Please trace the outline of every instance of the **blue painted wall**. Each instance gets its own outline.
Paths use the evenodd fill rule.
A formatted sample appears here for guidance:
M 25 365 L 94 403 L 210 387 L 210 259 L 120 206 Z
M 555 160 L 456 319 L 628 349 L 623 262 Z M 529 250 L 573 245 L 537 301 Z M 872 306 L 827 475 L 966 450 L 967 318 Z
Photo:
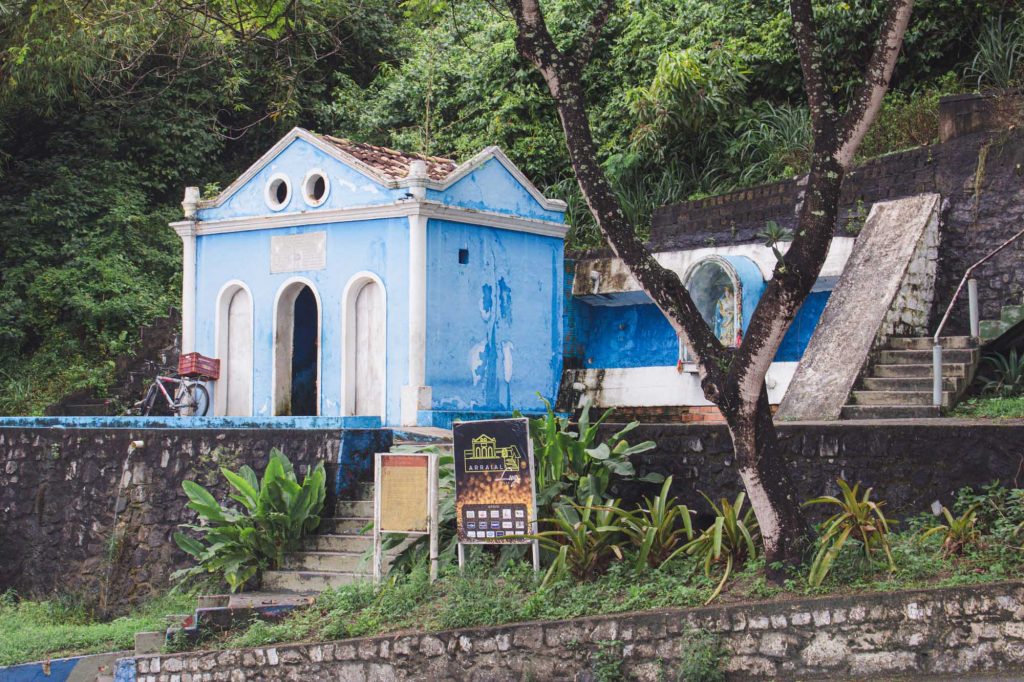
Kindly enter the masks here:
M 550 400 L 554 399 L 561 376 L 563 251 L 563 240 L 518 232 L 431 220 L 428 225 L 427 383 L 432 386 L 434 410 L 475 410 L 493 411 L 542 408 L 537 392 Z M 459 264 L 459 249 L 468 250 L 468 264 Z
M 253 365 L 254 415 L 273 416 L 272 385 L 274 314 L 274 302 L 285 281 L 301 276 L 311 282 L 321 301 L 320 386 L 320 415 L 340 415 L 342 390 L 342 297 L 346 284 L 360 271 L 371 271 L 383 281 L 387 298 L 387 413 L 389 423 L 398 423 L 400 391 L 407 375 L 408 321 L 408 221 L 404 217 L 377 220 L 208 235 L 197 239 L 197 278 L 196 351 L 212 357 L 217 356 L 215 339 L 217 296 L 223 286 L 232 279 L 244 282 L 252 292 L 254 319 Z M 270 274 L 270 236 L 319 231 L 327 232 L 327 269 L 312 271 Z
M 784 338 L 776 355 L 775 361 L 798 361 L 801 357 L 807 346 L 828 300 L 832 291 L 819 291 L 810 293 L 800 308 Z
M 547 210 L 522 186 L 499 160 L 492 158 L 467 176 L 454 183 L 444 191 L 428 190 L 426 198 L 446 204 L 553 222 L 560 224 L 564 222 L 564 212 Z
M 446 221 L 431 221 L 428 226 L 427 384 L 433 387 L 434 409 L 457 410 L 535 409 L 540 406 L 537 392 L 553 400 L 560 379 L 562 334 L 562 239 Z M 319 415 L 339 416 L 345 380 L 342 374 L 342 298 L 346 286 L 357 272 L 370 271 L 384 283 L 387 310 L 386 423 L 399 423 L 401 390 L 408 375 L 408 285 L 409 241 L 408 219 L 394 218 L 201 235 L 197 240 L 196 351 L 215 358 L 218 294 L 229 281 L 243 282 L 251 292 L 253 308 L 253 416 L 273 416 L 274 302 L 285 283 L 298 278 L 308 282 L 320 300 Z M 391 190 L 300 139 L 292 142 L 219 207 L 200 210 L 200 221 L 321 211 L 334 208 L 387 204 L 404 200 L 407 189 Z M 560 223 L 564 214 L 545 209 L 497 159 L 491 159 L 443 192 L 429 190 L 427 198 L 461 207 Z M 327 267 L 321 270 L 270 274 L 270 237 L 323 231 L 327 233 Z M 311 169 L 325 170 L 330 179 L 330 192 L 323 206 L 311 209 L 303 200 L 301 183 Z M 289 176 L 291 197 L 283 211 L 271 212 L 264 199 L 265 186 L 275 172 Z M 458 264 L 458 249 L 469 251 L 469 264 Z
M 213 220 L 270 214 L 274 215 L 301 212 L 314 212 L 347 207 L 389 204 L 403 197 L 408 189 L 388 189 L 369 177 L 355 170 L 302 139 L 296 139 L 219 207 L 200 210 L 200 220 Z M 323 170 L 330 179 L 329 196 L 323 204 L 314 208 L 309 206 L 303 198 L 301 184 L 307 173 L 316 168 Z M 268 207 L 264 198 L 265 187 L 270 177 L 278 173 L 287 174 L 291 187 L 291 195 L 286 206 L 275 212 Z

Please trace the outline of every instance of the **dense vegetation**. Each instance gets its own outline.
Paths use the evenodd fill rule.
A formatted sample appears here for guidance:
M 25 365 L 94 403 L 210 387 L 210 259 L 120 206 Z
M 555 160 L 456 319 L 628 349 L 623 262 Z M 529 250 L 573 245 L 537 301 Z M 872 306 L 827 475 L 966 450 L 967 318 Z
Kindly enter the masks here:
M 510 22 L 486 0 L 409 0 L 308 0 L 304 2 L 144 0 L 57 3 L 52 0 L 0 0 L 0 359 L 0 413 L 35 413 L 70 389 L 108 385 L 115 356 L 131 348 L 139 325 L 162 313 L 178 299 L 178 239 L 165 224 L 176 217 L 185 184 L 213 187 L 227 183 L 294 124 L 379 144 L 463 158 L 488 144 L 500 144 L 539 186 L 568 200 L 575 244 L 594 245 L 596 236 L 569 171 L 557 120 L 535 73 L 516 59 Z M 606 30 L 587 78 L 595 128 L 607 166 L 636 229 L 645 232 L 654 206 L 798 173 L 807 159 L 808 132 L 785 1 L 755 0 L 724 4 L 698 0 L 655 0 L 622 4 Z M 886 110 L 863 150 L 868 156 L 931 141 L 935 137 L 936 97 L 949 91 L 1020 84 L 1024 59 L 1024 10 L 1012 0 L 922 0 L 918 3 Z M 824 37 L 835 54 L 863 53 L 877 12 L 869 0 L 820 4 Z M 552 0 L 545 5 L 551 22 L 564 35 L 573 35 L 572 17 L 587 0 Z M 853 66 L 833 58 L 835 88 L 847 86 Z

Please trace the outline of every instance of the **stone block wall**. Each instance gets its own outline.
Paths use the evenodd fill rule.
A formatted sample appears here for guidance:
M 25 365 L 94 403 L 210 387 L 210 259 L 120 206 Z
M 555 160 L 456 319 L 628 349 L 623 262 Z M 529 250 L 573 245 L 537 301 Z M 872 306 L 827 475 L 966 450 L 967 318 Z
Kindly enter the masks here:
M 950 506 L 961 487 L 978 487 L 999 479 L 1004 485 L 1018 487 L 1024 483 L 1024 424 L 938 421 L 889 421 L 867 425 L 847 422 L 779 424 L 780 445 L 785 452 L 791 477 L 800 500 L 838 492 L 837 477 L 875 488 L 872 499 L 886 501 L 886 515 L 900 519 L 927 511 L 935 500 Z M 682 502 L 695 509 L 705 509 L 701 490 L 713 498 L 733 497 L 743 490 L 727 429 L 724 425 L 642 424 L 628 435 L 631 443 L 654 439 L 657 448 L 632 457 L 640 473 L 654 471 L 673 476 L 672 493 Z M 656 491 L 651 484 L 622 486 L 614 492 L 626 500 L 634 500 Z M 622 425 L 604 425 L 603 437 L 619 429 Z
M 142 599 L 168 587 L 170 573 L 190 562 L 171 539 L 179 523 L 195 521 L 180 482 L 193 479 L 208 487 L 219 500 L 227 502 L 227 492 L 218 467 L 236 469 L 244 463 L 261 472 L 271 448 L 279 447 L 302 473 L 318 461 L 337 462 L 343 432 L 331 430 L 240 429 L 236 430 L 0 428 L 0 577 L 0 593 L 9 587 L 28 595 L 57 591 L 94 597 L 113 610 L 127 602 Z M 127 455 L 131 441 L 142 441 L 142 447 Z
M 220 680 L 298 680 L 331 679 L 352 682 L 386 682 L 394 680 L 485 680 L 493 682 L 520 680 L 594 680 L 593 668 L 617 663 L 624 679 L 650 682 L 675 679 L 682 659 L 692 647 L 694 631 L 711 633 L 727 653 L 723 664 L 729 680 L 845 680 L 928 674 L 952 679 L 971 673 L 1024 671 L 1024 585 L 1018 582 L 980 586 L 709 607 L 687 610 L 669 610 L 441 632 L 403 634 L 336 642 L 287 645 L 244 650 L 148 656 L 124 662 L 118 679 L 146 682 L 212 682 Z

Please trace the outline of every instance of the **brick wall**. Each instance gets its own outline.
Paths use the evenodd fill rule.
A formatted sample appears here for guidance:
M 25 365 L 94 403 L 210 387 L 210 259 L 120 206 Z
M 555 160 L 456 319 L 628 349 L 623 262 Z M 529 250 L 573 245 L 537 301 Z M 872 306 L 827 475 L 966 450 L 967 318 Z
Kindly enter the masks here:
M 725 649 L 724 669 L 728 680 L 863 679 L 927 675 L 948 679 L 992 670 L 1007 674 L 1024 668 L 1024 585 L 1015 582 L 979 586 L 659 611 L 430 633 L 409 633 L 336 642 L 287 645 L 242 650 L 149 656 L 122 662 L 117 680 L 145 682 L 212 682 L 216 680 L 302 680 L 329 679 L 359 682 L 406 680 L 485 680 L 492 682 L 527 680 L 593 680 L 596 664 L 619 659 L 623 678 L 645 682 L 676 679 L 683 656 L 692 648 L 694 631 L 710 632 Z

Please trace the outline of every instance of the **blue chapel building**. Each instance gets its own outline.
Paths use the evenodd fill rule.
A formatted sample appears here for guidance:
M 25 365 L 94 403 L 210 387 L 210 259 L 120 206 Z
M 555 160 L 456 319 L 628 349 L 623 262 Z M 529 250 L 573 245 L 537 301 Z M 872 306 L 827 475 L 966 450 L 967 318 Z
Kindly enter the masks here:
M 182 352 L 195 351 L 221 360 L 220 378 L 211 384 L 212 414 L 261 417 L 289 415 L 378 417 L 383 425 L 447 425 L 452 418 L 542 408 L 540 396 L 554 400 L 562 372 L 564 202 L 546 198 L 497 147 L 489 147 L 464 163 L 358 143 L 295 128 L 214 199 L 200 199 L 198 189 L 188 187 L 183 204 L 186 219 L 171 225 L 183 240 Z

